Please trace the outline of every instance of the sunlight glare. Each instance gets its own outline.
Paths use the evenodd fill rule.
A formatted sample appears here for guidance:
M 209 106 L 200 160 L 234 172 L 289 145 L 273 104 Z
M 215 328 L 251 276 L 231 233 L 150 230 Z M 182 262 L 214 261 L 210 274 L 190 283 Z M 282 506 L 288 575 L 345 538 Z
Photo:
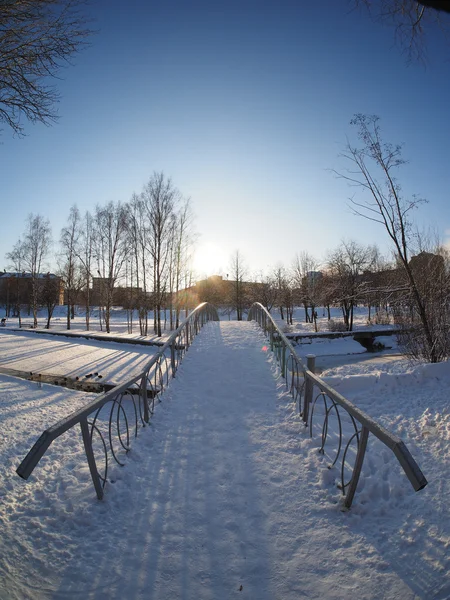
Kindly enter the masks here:
M 230 259 L 218 245 L 208 242 L 198 246 L 196 250 L 193 262 L 194 272 L 200 277 L 208 277 L 212 275 L 226 275 L 226 270 Z

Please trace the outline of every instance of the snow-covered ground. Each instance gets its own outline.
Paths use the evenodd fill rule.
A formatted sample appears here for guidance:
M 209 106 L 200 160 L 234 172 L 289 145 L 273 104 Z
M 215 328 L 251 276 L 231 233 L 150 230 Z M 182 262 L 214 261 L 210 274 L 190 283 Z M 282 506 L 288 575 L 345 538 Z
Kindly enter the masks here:
M 281 329 L 286 333 L 315 334 L 315 328 L 314 323 L 305 323 L 305 312 L 303 307 L 295 307 L 293 314 L 293 325 L 288 325 L 281 318 L 279 310 L 273 308 L 271 312 L 273 318 Z M 383 329 L 391 329 L 396 326 L 391 322 L 387 324 L 376 324 L 374 309 L 372 309 L 370 322 L 368 308 L 364 306 L 354 307 L 353 330 L 357 331 L 362 329 L 366 330 L 370 328 Z M 317 307 L 317 326 L 318 332 L 330 332 L 330 323 L 328 319 L 328 314 L 326 309 L 322 307 Z M 343 324 L 343 319 L 342 310 L 338 307 L 331 307 L 330 312 L 331 320 L 336 324 Z
M 105 339 L 111 336 L 120 337 L 126 340 L 141 339 L 148 341 L 164 341 L 171 334 L 169 321 L 162 323 L 162 335 L 159 339 L 153 332 L 153 313 L 149 312 L 148 331 L 148 336 L 141 336 L 140 331 L 137 311 L 135 311 L 131 322 L 127 317 L 127 311 L 119 307 L 114 307 L 111 312 L 110 328 L 112 333 L 106 334 L 104 321 L 100 322 L 98 309 L 93 309 L 91 314 L 89 332 L 86 328 L 85 311 L 80 307 L 76 307 L 75 317 L 71 321 L 71 329 L 67 332 L 67 306 L 56 306 L 50 324 L 51 331 L 63 332 L 69 334 L 87 334 L 104 335 Z M 38 313 L 38 329 L 44 329 L 47 321 L 46 310 L 41 308 Z M 5 330 L 19 328 L 18 318 L 8 316 Z M 33 317 L 24 313 L 22 317 L 22 326 L 26 328 L 33 324 Z M 5 311 L 1 308 L 0 315 L 5 317 Z M 184 312 L 180 319 L 184 318 Z
M 210 323 L 197 337 L 155 413 L 152 424 L 134 440 L 125 467 L 114 469 L 103 502 L 97 501 L 90 480 L 78 429 L 67 433 L 53 444 L 27 483 L 19 479 L 14 470 L 42 430 L 93 396 L 0 375 L 0 482 L 0 599 L 80 598 L 184 598 L 188 599 L 277 598 L 450 599 L 450 471 L 450 411 L 446 394 L 450 381 L 449 364 L 413 366 L 403 359 L 382 359 L 329 368 L 323 374 L 339 391 L 403 439 L 430 482 L 425 489 L 415 494 L 391 452 L 372 438 L 353 507 L 342 513 L 335 477 L 317 451 L 317 440 L 310 440 L 276 370 L 266 342 L 254 323 Z
M 298 355 L 306 363 L 306 357 L 312 353 L 315 357 L 316 372 L 320 374 L 332 367 L 343 365 L 347 367 L 355 362 L 358 366 L 363 362 L 367 362 L 366 369 L 370 370 L 381 365 L 383 369 L 394 368 L 398 364 L 398 369 L 403 370 L 409 363 L 402 355 L 395 335 L 389 336 L 377 336 L 376 341 L 384 346 L 383 350 L 376 352 L 369 352 L 358 342 L 351 337 L 338 338 L 334 339 L 307 337 L 292 343 Z

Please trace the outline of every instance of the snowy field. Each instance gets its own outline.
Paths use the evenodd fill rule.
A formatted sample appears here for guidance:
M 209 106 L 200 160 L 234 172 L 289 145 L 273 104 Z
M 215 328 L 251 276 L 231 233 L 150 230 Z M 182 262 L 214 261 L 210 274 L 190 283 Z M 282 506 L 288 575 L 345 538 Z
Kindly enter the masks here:
M 327 368 L 322 374 L 335 388 L 404 440 L 430 483 L 425 489 L 415 494 L 391 452 L 372 439 L 352 510 L 343 513 L 333 471 L 328 470 L 317 451 L 317 441 L 308 437 L 276 371 L 262 337 L 254 324 L 229 322 L 209 325 L 196 339 L 157 410 L 150 429 L 143 430 L 134 442 L 125 467 L 114 471 L 103 502 L 97 501 L 90 480 L 78 430 L 69 432 L 54 443 L 27 483 L 21 480 L 14 471 L 42 430 L 93 397 L 86 394 L 0 375 L 0 414 L 2 435 L 0 441 L 0 599 L 81 598 L 184 598 L 191 599 L 276 598 L 450 599 L 450 412 L 446 392 L 450 384 L 450 365 L 413 365 L 404 359 L 374 355 L 372 360 Z M 120 350 L 141 353 L 147 348 L 120 345 Z M 80 359 L 87 345 L 73 342 Z M 0 341 L 21 336 L 3 332 Z M 31 355 L 38 358 L 47 354 L 43 349 Z M 17 342 L 17 360 L 24 351 Z M 6 357 L 15 351 L 11 340 Z

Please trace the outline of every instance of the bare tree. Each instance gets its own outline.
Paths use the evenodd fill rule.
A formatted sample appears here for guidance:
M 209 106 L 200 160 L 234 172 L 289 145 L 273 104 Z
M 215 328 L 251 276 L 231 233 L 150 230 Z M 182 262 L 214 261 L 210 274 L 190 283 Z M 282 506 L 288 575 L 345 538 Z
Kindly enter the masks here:
M 128 222 L 128 235 L 131 258 L 134 262 L 134 272 L 136 292 L 136 296 L 135 300 L 138 311 L 140 330 L 140 335 L 147 335 L 148 331 L 148 319 L 149 301 L 148 286 L 147 265 L 150 261 L 150 255 L 148 249 L 148 241 L 150 233 L 149 225 L 146 219 L 147 212 L 144 200 L 134 192 L 129 205 L 130 208 Z M 131 284 L 133 287 L 133 277 Z
M 336 288 L 335 277 L 329 272 L 326 269 L 322 274 L 320 285 L 320 301 L 327 310 L 327 318 L 329 322 L 331 319 L 331 305 L 335 302 L 336 298 Z
M 252 293 L 251 302 L 260 302 L 270 313 L 277 300 L 278 292 L 274 276 L 270 274 L 268 275 L 261 272 L 251 287 Z
M 243 315 L 243 311 L 245 307 L 245 291 L 244 280 L 247 271 L 241 252 L 237 249 L 231 257 L 230 266 L 231 275 L 232 279 L 230 281 L 232 292 L 231 305 L 236 312 L 237 320 L 241 322 Z
M 427 312 L 417 281 L 417 277 L 410 265 L 410 247 L 413 234 L 411 216 L 412 211 L 426 200 L 416 196 L 405 198 L 395 175 L 398 168 L 405 164 L 401 151 L 401 146 L 383 142 L 377 116 L 368 116 L 357 113 L 350 123 L 358 128 L 358 136 L 363 146 L 359 148 L 353 146 L 348 142 L 343 157 L 352 164 L 352 170 L 346 174 L 336 173 L 350 184 L 364 191 L 366 195 L 360 200 L 354 197 L 350 199 L 354 214 L 362 216 L 383 226 L 394 246 L 396 256 L 405 271 L 415 309 L 421 322 L 424 342 L 424 354 L 431 363 L 442 359 L 447 350 L 438 346 L 430 326 L 430 316 Z
M 96 251 L 99 279 L 99 286 L 105 311 L 104 313 L 106 332 L 110 334 L 110 320 L 114 289 L 128 255 L 126 240 L 127 222 L 127 209 L 120 203 L 109 202 L 104 208 L 97 206 L 95 216 Z
M 42 304 L 47 308 L 47 320 L 45 328 L 50 330 L 50 323 L 55 307 L 59 301 L 61 279 L 59 278 L 49 272 L 44 276 L 41 288 L 41 296 Z
M 293 293 L 292 278 L 289 272 L 280 264 L 275 267 L 273 274 L 273 278 L 277 292 L 277 296 L 275 304 L 280 311 L 280 315 L 282 320 L 286 319 L 287 325 L 292 324 L 293 316 Z
M 65 287 L 67 307 L 67 329 L 70 330 L 71 326 L 71 318 L 73 318 L 74 306 L 80 287 L 80 266 L 78 258 L 80 254 L 79 243 L 81 232 L 80 230 L 81 222 L 79 211 L 75 204 L 70 208 L 70 212 L 67 226 L 62 229 L 60 238 L 60 242 L 62 250 L 62 257 L 63 263 L 61 269 L 61 274 L 65 283 Z
M 9 0 L 0 2 L 0 121 L 6 123 L 16 134 L 23 135 L 22 117 L 32 122 L 53 123 L 57 118 L 55 106 L 60 96 L 54 86 L 50 85 L 49 78 L 56 76 L 62 66 L 68 64 L 71 57 L 85 45 L 89 32 L 86 19 L 81 10 L 84 0 Z
M 328 266 L 335 284 L 335 294 L 342 309 L 344 321 L 347 331 L 353 331 L 353 319 L 354 307 L 362 297 L 362 293 L 366 288 L 364 280 L 361 276 L 365 270 L 369 269 L 372 263 L 373 258 L 373 254 L 370 246 L 365 247 L 354 241 L 342 241 L 338 248 L 331 253 L 328 258 Z
M 191 209 L 190 199 L 188 198 L 183 203 L 177 214 L 176 221 L 176 227 L 174 233 L 174 266 L 173 270 L 174 274 L 174 281 L 173 292 L 176 298 L 175 305 L 175 328 L 179 327 L 181 304 L 178 300 L 183 279 L 186 277 L 186 271 L 190 270 L 191 255 L 192 249 L 196 235 L 193 230 L 193 217 Z
M 181 197 L 179 192 L 173 185 L 172 181 L 162 173 L 155 173 L 143 189 L 142 197 L 147 215 L 149 227 L 148 247 L 153 265 L 154 326 L 154 330 L 157 336 L 162 336 L 161 321 L 161 315 L 168 289 L 168 265 L 170 256 L 171 240 L 173 233 L 173 214 Z
M 350 0 L 350 3 L 357 7 L 365 7 L 373 20 L 395 27 L 395 36 L 401 50 L 406 53 L 409 60 L 414 59 L 423 60 L 425 55 L 425 40 L 426 32 L 430 33 L 435 25 L 442 29 L 447 30 L 450 23 L 450 19 L 444 13 L 450 13 L 450 0 L 423 0 L 419 2 L 415 0 Z
M 91 282 L 93 278 L 94 244 L 94 239 L 95 233 L 93 216 L 87 211 L 80 225 L 79 240 L 77 258 L 81 265 L 81 271 L 80 275 L 82 280 L 81 291 L 84 298 L 85 314 L 86 328 L 88 332 L 90 328 L 91 298 Z
M 369 248 L 372 255 L 370 272 L 365 273 L 365 278 L 366 288 L 363 293 L 362 299 L 368 308 L 368 323 L 372 322 L 373 317 L 371 308 L 375 308 L 375 323 L 384 324 L 389 321 L 388 308 L 389 310 L 389 299 L 403 286 L 403 282 L 395 281 L 395 277 L 396 273 L 393 269 L 392 264 L 381 254 L 377 245 L 373 245 Z
M 161 335 L 163 309 L 169 308 L 170 328 L 178 326 L 180 311 L 182 304 L 180 290 L 182 283 L 188 276 L 190 249 L 193 241 L 192 218 L 189 201 L 183 199 L 179 191 L 163 173 L 154 173 L 140 195 L 133 194 L 129 207 L 128 224 L 128 245 L 133 262 L 136 291 L 136 305 L 138 309 L 141 335 L 148 335 L 148 312 L 153 305 L 154 311 L 154 330 L 157 335 Z M 168 310 L 164 310 L 164 322 L 165 324 Z
M 415 300 L 410 286 L 405 285 L 405 291 L 401 294 L 396 294 L 391 302 L 396 322 L 404 326 L 400 340 L 409 356 L 413 358 L 425 358 L 429 360 L 444 360 L 450 353 L 450 270 L 449 255 L 447 249 L 442 246 L 437 245 L 430 247 L 430 251 L 421 251 L 410 259 L 409 267 L 415 279 L 427 319 L 428 326 L 433 340 L 434 357 L 429 350 L 424 333 L 424 329 L 417 312 Z
M 305 319 L 306 323 L 310 322 L 314 322 L 316 332 L 317 331 L 316 308 L 320 300 L 320 285 L 322 274 L 317 271 L 318 267 L 318 261 L 311 255 L 307 252 L 302 252 L 295 257 L 292 268 L 294 286 L 300 301 L 303 305 L 305 310 Z M 309 313 L 309 308 L 311 308 L 311 313 Z
M 174 292 L 175 288 L 176 270 L 176 264 L 175 257 L 176 259 L 177 231 L 177 221 L 175 211 L 171 218 L 170 231 L 168 241 L 167 282 L 167 292 L 166 296 L 164 329 L 166 328 L 167 314 L 167 308 L 169 313 L 170 330 L 173 330 L 174 324 L 174 304 L 175 296 Z
M 20 327 L 22 326 L 21 317 L 21 304 L 22 300 L 21 293 L 21 277 L 23 273 L 25 259 L 24 258 L 25 252 L 24 243 L 19 239 L 17 243 L 14 246 L 12 251 L 6 254 L 6 258 L 11 266 L 15 270 L 16 284 L 16 294 L 14 314 L 18 317 Z
M 33 314 L 33 325 L 36 329 L 38 325 L 37 317 L 39 305 L 39 295 L 41 287 L 42 271 L 52 243 L 50 224 L 49 220 L 40 215 L 36 215 L 30 214 L 27 219 L 27 223 L 24 236 L 24 241 L 22 247 L 23 254 L 22 255 L 23 268 L 30 273 L 31 281 L 31 306 Z

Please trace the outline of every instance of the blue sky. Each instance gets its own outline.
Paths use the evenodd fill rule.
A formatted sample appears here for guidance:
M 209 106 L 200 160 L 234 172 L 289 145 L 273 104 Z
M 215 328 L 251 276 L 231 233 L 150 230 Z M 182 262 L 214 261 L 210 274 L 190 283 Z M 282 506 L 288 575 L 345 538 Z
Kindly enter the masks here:
M 436 226 L 443 237 L 450 226 L 448 143 L 450 136 L 449 102 L 450 80 L 450 49 L 436 32 L 428 42 L 428 65 L 408 64 L 394 44 L 394 31 L 371 21 L 364 13 L 349 12 L 346 0 L 305 3 L 290 1 L 143 1 L 91 0 L 89 11 L 98 30 L 89 47 L 62 73 L 59 123 L 52 127 L 26 125 L 27 138 L 17 140 L 4 128 L 0 140 L 3 228 L 0 244 L 1 259 L 22 234 L 27 213 L 34 212 L 50 217 L 56 242 L 73 203 L 83 212 L 112 200 L 128 201 L 134 191 L 139 192 L 154 170 L 163 170 L 186 197 L 190 195 L 199 237 L 197 267 L 201 274 L 226 273 L 231 254 L 238 248 L 252 271 L 266 270 L 280 262 L 289 265 L 296 253 L 306 250 L 320 259 L 343 238 L 378 244 L 384 252 L 389 248 L 385 233 L 377 225 L 353 216 L 345 203 L 352 191 L 327 171 L 346 167 L 339 155 L 352 129 L 348 123 L 354 113 L 378 114 L 386 140 L 405 143 L 404 154 L 410 161 L 401 174 L 404 193 L 417 193 L 430 201 L 415 214 L 418 224 Z

